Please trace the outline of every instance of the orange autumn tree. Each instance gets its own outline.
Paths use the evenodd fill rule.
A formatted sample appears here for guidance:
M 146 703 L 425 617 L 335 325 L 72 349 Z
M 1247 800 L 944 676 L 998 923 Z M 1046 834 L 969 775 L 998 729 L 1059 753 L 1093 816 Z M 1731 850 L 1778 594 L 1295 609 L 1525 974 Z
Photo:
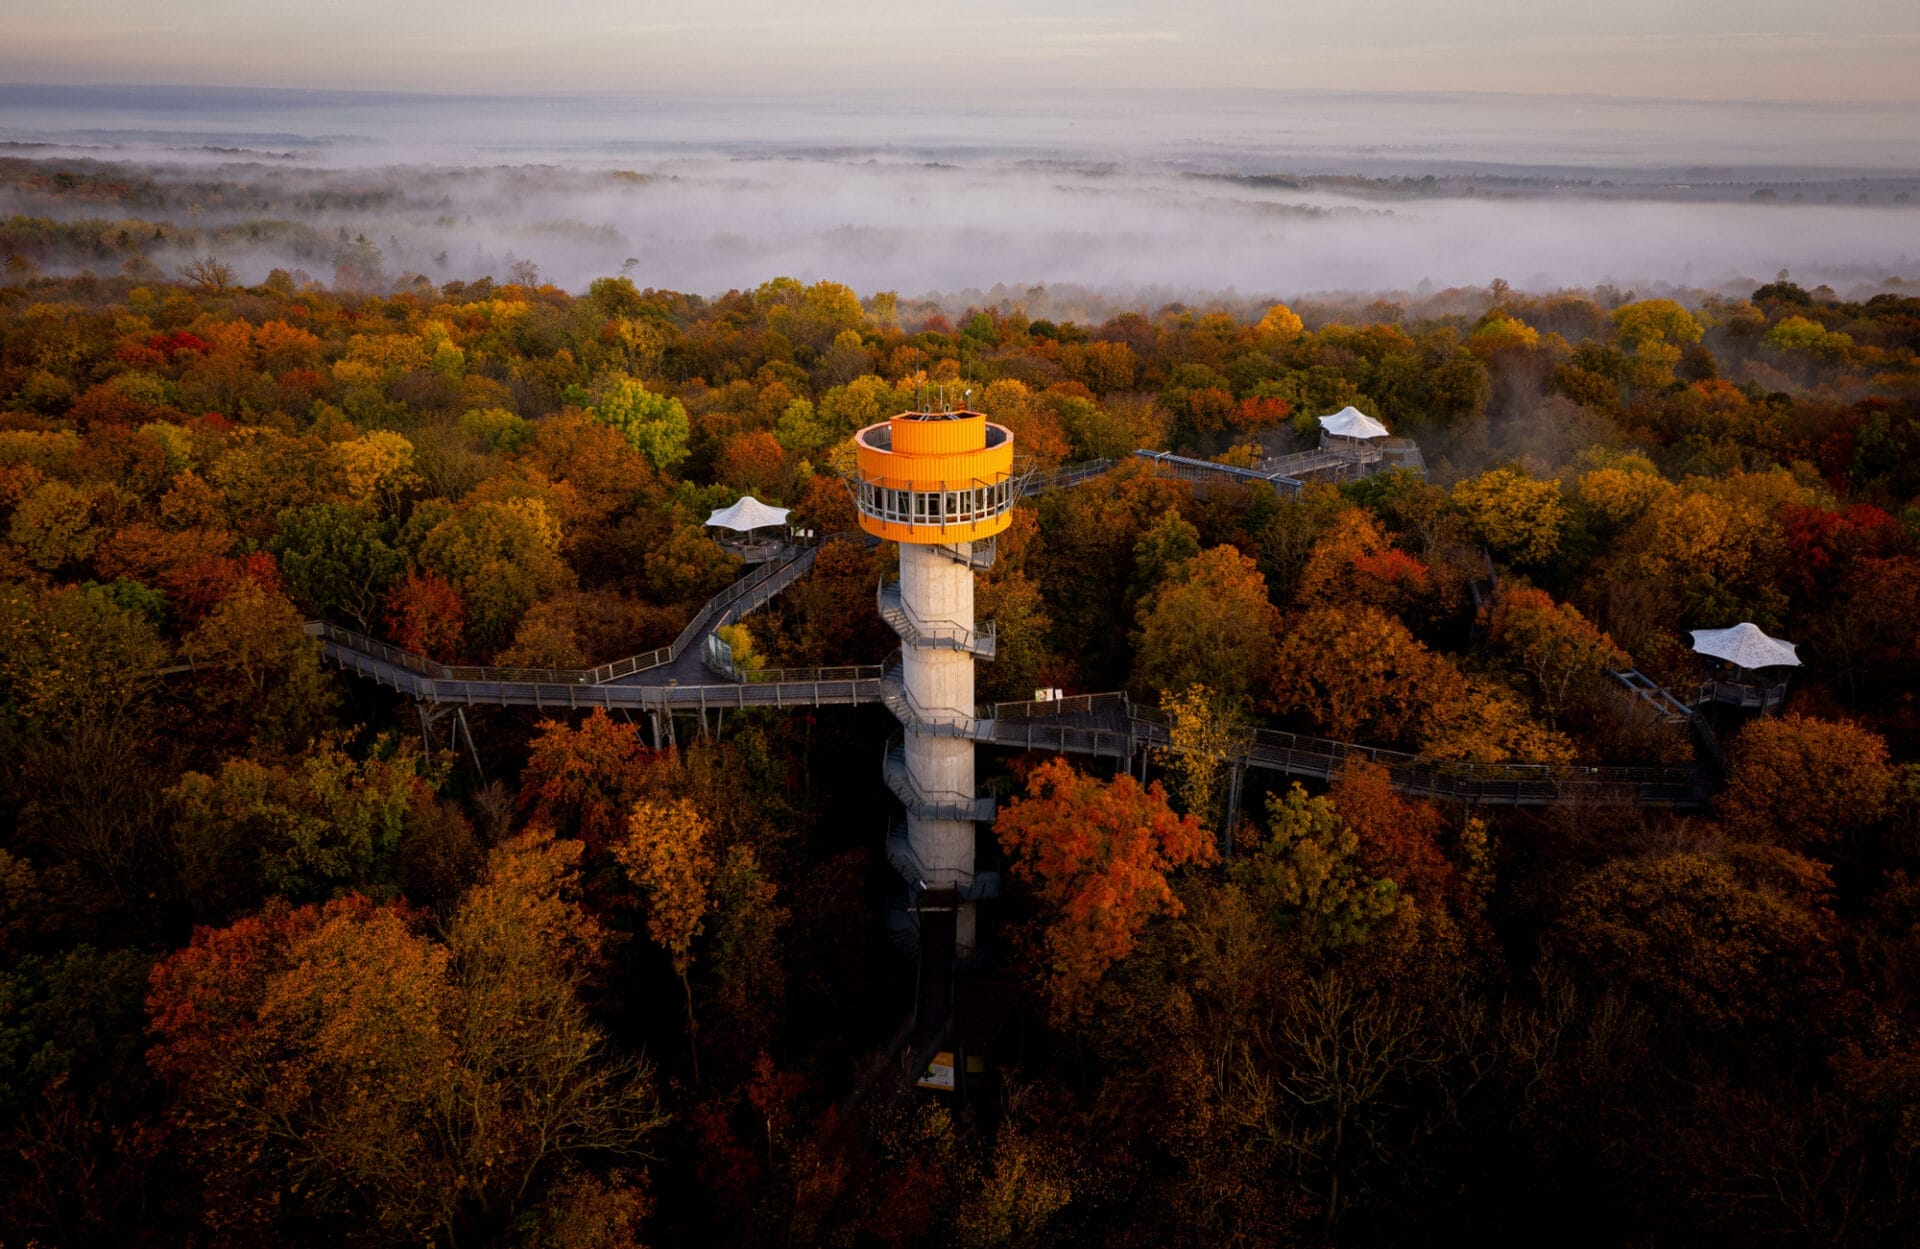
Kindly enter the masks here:
M 1550 725 L 1557 726 L 1558 717 L 1572 706 L 1584 689 L 1603 679 L 1607 670 L 1627 667 L 1629 659 L 1607 634 L 1593 626 L 1571 605 L 1558 603 L 1546 592 L 1521 586 L 1504 592 L 1491 618 L 1490 641 L 1527 680 Z
M 1353 507 L 1342 509 L 1312 549 L 1296 591 L 1296 599 L 1302 607 L 1361 603 L 1391 613 L 1401 612 L 1432 592 L 1431 572 L 1423 562 L 1394 546 L 1365 509 Z
M 1738 839 L 1799 850 L 1835 842 L 1878 821 L 1884 813 L 1893 781 L 1885 739 L 1846 720 L 1837 722 L 1798 715 L 1757 719 L 1743 728 L 1732 744 L 1732 773 L 1716 807 L 1730 834 Z
M 763 429 L 739 435 L 727 442 L 718 466 L 718 477 L 728 486 L 752 494 L 777 498 L 786 469 L 785 451 L 773 435 Z
M 634 805 L 628 819 L 629 837 L 614 846 L 614 855 L 648 896 L 648 935 L 669 954 L 684 991 L 693 1078 L 696 1086 L 700 1081 L 696 1023 L 690 977 L 693 940 L 703 932 L 716 865 L 708 845 L 712 831 L 705 816 L 686 798 L 668 802 L 644 801 Z
M 1143 787 L 1126 774 L 1104 783 L 1056 757 L 1030 773 L 1025 797 L 1013 800 L 996 821 L 995 832 L 1004 850 L 1016 856 L 1011 875 L 1033 885 L 1051 914 L 1042 935 L 1053 1014 L 1064 1023 L 1086 1016 L 1095 990 L 1109 966 L 1130 954 L 1145 924 L 1156 915 L 1177 915 L 1183 910 L 1166 877 L 1184 865 L 1215 862 L 1216 848 L 1196 818 L 1175 816 L 1159 783 Z
M 665 1123 L 647 1065 L 614 1052 L 586 1005 L 586 987 L 599 973 L 604 931 L 576 900 L 579 845 L 537 830 L 505 842 L 492 851 L 487 872 L 441 926 L 402 906 L 377 906 L 358 895 L 289 911 L 281 903 L 224 929 L 205 929 L 154 967 L 147 1003 L 151 1069 L 171 1088 L 175 1136 L 205 1189 L 205 1218 L 220 1243 L 274 1243 L 289 1201 L 323 1229 L 343 1219 L 366 1222 L 378 1243 L 491 1243 L 521 1215 L 540 1177 L 565 1173 L 584 1160 L 642 1156 L 644 1142 Z
M 575 728 L 551 719 L 540 722 L 522 778 L 518 804 L 531 822 L 552 827 L 563 835 L 578 836 L 592 850 L 601 850 L 616 841 L 627 828 L 628 815 L 642 791 L 652 752 L 643 745 L 637 725 L 613 721 L 603 709 L 596 709 Z
M 1390 877 L 1405 891 L 1426 902 L 1456 900 L 1460 892 L 1459 877 L 1438 846 L 1444 823 L 1440 810 L 1430 802 L 1404 799 L 1393 791 L 1387 767 L 1361 758 L 1348 761 L 1327 796 L 1358 836 L 1357 861 L 1369 876 Z
M 401 648 L 443 662 L 458 656 L 465 627 L 465 609 L 457 591 L 434 571 L 412 570 L 388 590 L 386 626 L 389 637 Z
M 1303 717 L 1316 728 L 1339 740 L 1384 744 L 1402 743 L 1414 738 L 1436 701 L 1456 701 L 1464 683 L 1448 661 L 1426 649 L 1398 620 L 1366 605 L 1310 609 L 1295 619 L 1278 642 L 1274 689 L 1278 711 Z

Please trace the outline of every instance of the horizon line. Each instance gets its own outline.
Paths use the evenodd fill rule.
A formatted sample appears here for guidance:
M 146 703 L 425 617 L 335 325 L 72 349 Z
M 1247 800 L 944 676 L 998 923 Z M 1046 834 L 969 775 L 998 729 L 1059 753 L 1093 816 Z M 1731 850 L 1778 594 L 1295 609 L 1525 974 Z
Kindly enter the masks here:
M 458 100 L 486 99 L 705 98 L 740 100 L 821 99 L 913 93 L 909 86 L 862 86 L 751 91 L 713 87 L 685 87 L 643 89 L 543 87 L 479 92 L 392 87 L 300 86 L 206 82 L 47 82 L 27 80 L 0 80 L 0 90 L 20 89 L 125 92 L 152 91 L 234 91 L 286 96 L 323 95 Z M 1588 91 L 1564 92 L 1432 89 L 1274 87 L 1270 86 L 1154 86 L 1104 85 L 1061 88 L 1013 88 L 996 90 L 998 97 L 1102 95 L 1167 96 L 1243 96 L 1372 98 L 1413 100 L 1441 98 L 1588 101 L 1616 104 L 1796 107 L 1817 106 L 1911 109 L 1916 101 L 1867 99 L 1858 97 L 1766 97 L 1627 95 Z

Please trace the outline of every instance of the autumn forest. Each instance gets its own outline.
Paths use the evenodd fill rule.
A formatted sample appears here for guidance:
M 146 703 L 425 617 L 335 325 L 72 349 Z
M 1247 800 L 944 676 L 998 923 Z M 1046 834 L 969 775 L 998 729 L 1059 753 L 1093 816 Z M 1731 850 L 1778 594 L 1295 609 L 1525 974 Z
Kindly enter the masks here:
M 1920 1196 L 1920 297 L 1769 282 L 1745 292 L 1445 288 L 1402 299 L 1111 308 L 1044 292 L 956 309 L 820 280 L 693 296 L 608 276 L 573 294 L 522 272 L 448 284 L 392 272 L 364 237 L 338 245 L 334 270 L 243 284 L 215 252 L 162 271 L 126 223 L 61 224 L 93 271 L 48 265 L 47 221 L 0 226 L 0 1090 L 0 1246 L 915 1246 L 1912 1244 Z M 327 657 L 307 623 L 321 620 L 438 664 L 570 671 L 662 648 L 748 569 L 703 522 L 745 494 L 787 509 L 817 548 L 810 571 L 722 632 L 742 671 L 880 664 L 899 641 L 874 609 L 897 549 L 863 540 L 847 485 L 854 431 L 927 402 L 955 394 L 1012 432 L 1024 470 L 1112 462 L 1021 502 L 976 590 L 998 648 L 976 671 L 982 703 L 1118 693 L 1166 726 L 1169 744 L 1125 761 L 980 745 L 982 863 L 1005 880 L 952 987 L 953 1026 L 980 1060 L 953 1093 L 916 1088 L 914 1017 L 924 971 L 886 922 L 901 883 L 883 849 L 898 807 L 879 770 L 895 722 L 881 706 L 745 708 L 660 723 L 618 711 L 473 705 L 451 724 Z M 1316 446 L 1319 417 L 1352 405 L 1418 446 L 1423 465 L 1300 488 L 1162 472 L 1141 448 L 1239 468 Z M 1667 715 L 1614 674 L 1689 694 L 1713 673 L 1688 636 L 1743 621 L 1800 648 L 1782 706 Z M 1558 799 L 1522 805 L 1410 793 L 1400 758 L 1438 775 L 1555 776 Z M 1234 764 L 1259 733 L 1358 746 L 1326 780 Z M 1684 774 L 1698 790 L 1648 803 L 1576 782 L 1583 768 Z

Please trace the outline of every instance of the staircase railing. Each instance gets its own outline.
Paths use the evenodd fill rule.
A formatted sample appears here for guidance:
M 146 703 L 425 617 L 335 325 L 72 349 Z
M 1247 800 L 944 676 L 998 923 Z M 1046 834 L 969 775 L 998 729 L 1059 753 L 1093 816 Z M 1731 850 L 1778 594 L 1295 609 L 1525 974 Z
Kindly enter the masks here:
M 898 582 L 883 577 L 878 584 L 876 597 L 877 609 L 883 620 L 910 646 L 922 645 L 966 652 L 991 661 L 996 654 L 997 626 L 992 622 L 970 628 L 952 620 L 922 621 L 906 608 Z
M 883 777 L 895 796 L 911 811 L 927 818 L 989 822 L 994 818 L 996 807 L 995 799 L 927 785 L 915 773 L 906 754 L 904 738 L 896 733 L 883 747 Z
M 905 687 L 901 663 L 897 660 L 888 665 L 880 679 L 881 700 L 902 724 L 916 732 L 934 736 L 963 737 L 978 741 L 994 741 L 993 721 L 976 713 L 954 708 L 922 706 Z

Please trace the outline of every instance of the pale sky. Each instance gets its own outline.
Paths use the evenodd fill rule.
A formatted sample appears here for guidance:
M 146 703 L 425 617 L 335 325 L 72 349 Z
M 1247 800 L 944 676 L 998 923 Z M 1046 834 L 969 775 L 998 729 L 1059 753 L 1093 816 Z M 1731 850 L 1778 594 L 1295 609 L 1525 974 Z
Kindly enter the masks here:
M 84 84 L 193 84 L 384 89 L 468 93 L 621 89 L 772 93 L 922 87 L 956 104 L 970 91 L 1112 87 L 1334 88 L 1596 94 L 1683 99 L 1855 100 L 1920 103 L 1920 0 L 1348 0 L 1152 0 L 680 0 L 39 0 L 0 0 L 0 81 Z

